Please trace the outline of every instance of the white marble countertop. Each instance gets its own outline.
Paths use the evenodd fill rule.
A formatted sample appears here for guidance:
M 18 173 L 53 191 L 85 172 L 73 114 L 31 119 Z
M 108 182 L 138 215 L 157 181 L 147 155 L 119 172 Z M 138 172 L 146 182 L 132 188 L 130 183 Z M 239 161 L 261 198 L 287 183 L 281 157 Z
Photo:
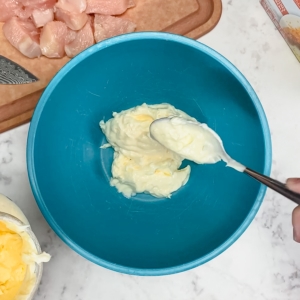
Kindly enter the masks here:
M 0 193 L 6 194 L 18 204 L 27 216 L 44 250 L 52 254 L 52 260 L 45 265 L 43 278 L 35 300 L 92 300 L 96 299 L 115 300 L 257 300 L 300 300 L 300 245 L 295 243 L 292 238 L 291 213 L 295 205 L 269 190 L 258 214 L 242 237 L 230 248 L 211 262 L 192 270 L 176 275 L 160 277 L 136 277 L 116 273 L 93 264 L 78 255 L 64 244 L 51 230 L 38 209 L 29 186 L 25 159 L 28 124 L 0 135 Z M 288 177 L 300 175 L 300 65 L 257 0 L 225 0 L 223 14 L 217 28 L 199 40 L 220 52 L 240 69 L 255 89 L 264 107 L 271 129 L 273 148 L 273 161 L 272 176 L 283 181 Z

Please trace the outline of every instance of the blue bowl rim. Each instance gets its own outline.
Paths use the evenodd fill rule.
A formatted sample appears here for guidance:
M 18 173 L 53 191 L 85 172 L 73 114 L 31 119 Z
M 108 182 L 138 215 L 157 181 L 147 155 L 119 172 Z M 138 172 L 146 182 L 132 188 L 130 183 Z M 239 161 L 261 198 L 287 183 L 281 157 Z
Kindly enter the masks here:
M 72 249 L 82 256 L 90 261 L 108 269 L 122 273 L 133 275 L 148 276 L 170 275 L 188 270 L 194 268 L 207 262 L 219 255 L 232 245 L 244 232 L 251 223 L 257 213 L 266 192 L 266 187 L 261 185 L 257 196 L 253 206 L 245 219 L 238 229 L 222 244 L 212 251 L 204 256 L 190 262 L 176 266 L 156 269 L 149 269 L 133 268 L 113 263 L 100 258 L 88 252 L 68 237 L 52 217 L 45 204 L 38 185 L 34 165 L 34 144 L 35 136 L 38 126 L 40 117 L 47 100 L 61 79 L 76 65 L 94 53 L 111 46 L 132 41 L 149 39 L 170 41 L 182 44 L 198 50 L 213 58 L 221 64 L 235 76 L 243 86 L 249 95 L 257 111 L 262 128 L 264 137 L 264 142 L 266 151 L 265 158 L 264 174 L 270 176 L 272 156 L 270 131 L 264 110 L 255 92 L 247 80 L 235 66 L 219 53 L 207 46 L 197 41 L 181 36 L 169 33 L 155 32 L 138 32 L 118 36 L 103 41 L 90 47 L 69 61 L 54 77 L 48 85 L 42 95 L 37 105 L 30 125 L 27 143 L 27 167 L 30 184 L 38 206 L 47 221 L 56 234 Z

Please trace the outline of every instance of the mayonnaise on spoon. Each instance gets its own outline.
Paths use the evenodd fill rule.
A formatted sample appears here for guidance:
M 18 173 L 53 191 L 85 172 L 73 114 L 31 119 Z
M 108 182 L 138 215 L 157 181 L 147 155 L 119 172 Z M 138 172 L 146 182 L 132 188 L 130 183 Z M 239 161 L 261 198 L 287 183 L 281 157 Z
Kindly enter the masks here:
M 227 163 L 227 166 L 231 167 L 240 172 L 244 173 L 262 183 L 298 204 L 300 206 L 300 194 L 294 192 L 288 189 L 285 184 L 257 172 L 247 167 L 232 159 L 226 152 L 221 139 L 216 133 L 205 124 L 194 121 L 190 121 L 180 117 L 169 117 L 155 120 L 150 126 L 150 133 L 151 137 L 170 150 L 177 153 L 183 158 L 194 161 L 199 164 L 208 164 L 215 163 L 221 160 Z
M 167 148 L 184 158 L 195 162 L 199 164 L 211 164 L 222 160 L 227 163 L 227 166 L 231 167 L 240 172 L 244 172 L 246 167 L 231 158 L 225 151 L 221 138 L 211 129 L 205 124 L 184 119 L 180 117 L 169 117 L 167 118 L 162 118 L 154 121 L 150 126 L 150 131 L 151 137 Z

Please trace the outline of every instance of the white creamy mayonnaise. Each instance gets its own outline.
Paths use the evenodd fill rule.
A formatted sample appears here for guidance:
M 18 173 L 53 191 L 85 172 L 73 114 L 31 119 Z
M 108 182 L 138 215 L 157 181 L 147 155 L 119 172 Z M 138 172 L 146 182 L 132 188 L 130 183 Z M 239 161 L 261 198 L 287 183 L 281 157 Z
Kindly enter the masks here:
M 114 148 L 114 158 L 112 166 L 112 176 L 110 184 L 116 187 L 118 191 L 128 198 L 138 193 L 148 193 L 156 197 L 170 197 L 172 192 L 176 191 L 188 181 L 190 173 L 190 166 L 179 169 L 183 159 L 181 155 L 171 151 L 150 137 L 149 129 L 151 124 L 154 120 L 171 116 L 177 116 L 192 121 L 196 120 L 180 110 L 169 104 L 150 105 L 144 104 L 118 113 L 114 112 L 113 117 L 106 122 L 101 121 L 100 126 L 107 139 L 108 143 Z M 104 144 L 104 148 L 110 145 Z
M 211 129 L 205 124 L 197 122 L 197 121 L 175 116 L 172 116 L 167 118 L 163 118 L 152 123 L 150 127 L 151 136 L 163 146 L 180 155 L 183 159 L 187 159 L 195 162 L 199 164 L 211 164 L 222 160 L 227 163 L 227 166 L 231 167 L 241 172 L 245 171 L 245 166 L 234 160 L 226 153 L 221 138 Z

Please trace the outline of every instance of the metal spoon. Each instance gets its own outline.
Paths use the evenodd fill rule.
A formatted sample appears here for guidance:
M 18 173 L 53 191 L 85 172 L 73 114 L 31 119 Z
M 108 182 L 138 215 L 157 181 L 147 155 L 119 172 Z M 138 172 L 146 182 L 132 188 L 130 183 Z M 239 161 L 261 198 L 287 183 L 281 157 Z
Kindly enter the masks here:
M 262 183 L 280 194 L 291 200 L 297 204 L 300 205 L 300 194 L 297 193 L 292 191 L 285 186 L 287 185 L 283 183 L 264 175 L 257 172 L 251 169 L 246 167 L 246 168 L 243 173 L 244 173 Z
M 270 188 L 289 199 L 293 201 L 300 206 L 300 194 L 299 194 L 288 189 L 285 184 L 278 181 L 269 177 L 259 173 L 245 166 L 242 170 L 235 168 L 235 169 L 244 173 L 265 185 Z M 155 120 L 150 126 L 150 136 L 155 140 L 167 148 L 169 148 L 164 144 L 165 140 L 159 141 L 155 134 L 154 125 L 162 124 L 171 121 L 172 117 L 168 118 L 163 118 Z M 230 158 L 225 151 L 221 140 L 215 132 L 210 129 L 208 129 L 211 133 L 210 138 L 213 137 L 214 139 L 214 144 L 220 148 L 224 150 L 225 156 L 222 157 L 222 160 L 225 157 L 226 160 L 227 156 L 230 160 Z M 186 121 L 186 125 L 187 124 L 201 125 L 201 123 L 190 121 Z M 174 149 L 169 149 L 175 152 Z M 166 128 L 164 125 L 162 128 Z M 178 117 L 175 118 L 179 119 Z M 169 134 L 169 132 L 166 133 Z M 184 120 L 186 119 L 181 119 Z M 156 131 L 157 133 L 157 128 Z

